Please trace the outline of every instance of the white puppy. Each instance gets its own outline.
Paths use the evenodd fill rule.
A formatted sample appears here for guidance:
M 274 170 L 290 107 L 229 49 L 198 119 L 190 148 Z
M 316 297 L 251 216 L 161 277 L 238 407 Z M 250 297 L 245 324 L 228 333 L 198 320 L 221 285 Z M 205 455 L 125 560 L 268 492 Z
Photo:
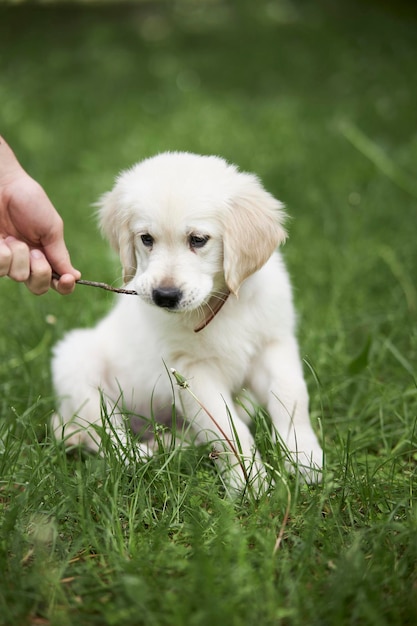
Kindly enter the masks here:
M 295 321 L 290 282 L 281 257 L 275 249 L 285 238 L 283 206 L 264 189 L 255 175 L 240 172 L 221 158 L 174 152 L 161 154 L 146 160 L 119 175 L 113 190 L 103 196 L 99 204 L 102 229 L 120 255 L 125 283 L 140 296 L 122 295 L 108 315 L 95 328 L 71 331 L 55 348 L 52 366 L 55 389 L 60 401 L 59 411 L 53 418 L 54 433 L 71 445 L 81 443 L 93 450 L 99 449 L 96 425 L 101 424 L 100 403 L 104 397 L 113 423 L 109 430 L 114 439 L 125 440 L 123 410 L 145 417 L 164 415 L 173 403 L 172 382 L 166 368 L 173 368 L 187 380 L 193 393 L 207 410 L 203 410 L 190 393 L 175 386 L 185 416 L 203 441 L 223 442 L 226 449 L 238 439 L 241 453 L 252 473 L 260 471 L 262 467 L 246 417 L 235 405 L 235 396 L 244 388 L 250 390 L 258 403 L 268 410 L 274 428 L 307 480 L 321 480 L 322 451 L 309 421 L 308 396 L 295 335 Z M 243 461 L 235 459 L 230 481 L 236 486 L 244 479 Z

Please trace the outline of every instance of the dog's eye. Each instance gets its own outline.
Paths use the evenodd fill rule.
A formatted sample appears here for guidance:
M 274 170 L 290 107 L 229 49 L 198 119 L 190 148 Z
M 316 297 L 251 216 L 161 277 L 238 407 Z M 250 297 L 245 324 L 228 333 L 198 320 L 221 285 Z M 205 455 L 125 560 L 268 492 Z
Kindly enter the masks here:
M 204 247 L 210 237 L 208 235 L 206 236 L 194 235 L 190 235 L 189 238 L 189 244 L 192 249 Z
M 153 246 L 154 241 L 153 237 L 149 234 L 143 234 L 142 236 L 141 234 L 141 239 L 144 246 L 150 248 Z

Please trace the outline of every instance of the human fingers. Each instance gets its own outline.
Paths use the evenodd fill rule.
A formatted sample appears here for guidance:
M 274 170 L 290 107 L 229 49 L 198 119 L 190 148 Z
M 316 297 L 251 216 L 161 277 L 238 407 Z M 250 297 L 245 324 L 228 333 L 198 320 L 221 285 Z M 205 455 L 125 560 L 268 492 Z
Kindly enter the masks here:
M 25 282 L 29 277 L 30 271 L 29 248 L 25 243 L 13 237 L 9 236 L 3 241 L 9 248 L 11 255 L 10 263 L 7 274 L 10 278 L 18 282 Z
M 3 238 L 0 238 L 0 277 L 6 276 L 8 274 L 12 258 L 12 253 L 10 248 L 5 242 Z
M 56 237 L 56 238 L 48 243 L 43 242 L 43 251 L 54 271 L 62 277 L 68 274 L 73 276 L 73 281 L 71 281 L 72 287 L 73 288 L 75 281 L 81 277 L 81 273 L 72 266 L 69 253 L 68 251 L 61 230 L 61 235 Z M 69 279 L 66 279 L 65 286 L 61 285 L 65 292 L 68 293 L 67 289 L 69 285 Z
M 34 249 L 30 251 L 30 274 L 28 279 L 25 283 L 29 290 L 36 295 L 41 295 L 47 292 L 51 285 L 51 280 L 52 270 L 44 254 L 39 249 Z
M 62 295 L 68 295 L 73 292 L 76 282 L 74 275 L 70 274 L 64 274 L 58 278 L 53 278 L 52 282 L 52 286 L 56 291 Z

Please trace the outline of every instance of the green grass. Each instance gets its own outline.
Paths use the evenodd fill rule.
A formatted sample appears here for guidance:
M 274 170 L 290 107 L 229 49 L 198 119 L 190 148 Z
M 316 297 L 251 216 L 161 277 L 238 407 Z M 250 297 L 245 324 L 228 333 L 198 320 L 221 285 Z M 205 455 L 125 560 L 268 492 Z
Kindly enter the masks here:
M 68 299 L 52 293 L 38 299 L 7 279 L 0 280 L 0 623 L 7 625 L 72 624 L 171 626 L 224 624 L 273 626 L 414 625 L 417 621 L 417 435 L 417 286 L 416 83 L 417 19 L 411 3 L 315 2 L 198 3 L 181 1 L 171 7 L 146 3 L 133 8 L 0 6 L 0 128 L 32 175 L 43 184 L 64 219 L 73 261 L 87 279 L 119 282 L 119 264 L 97 232 L 91 205 L 111 184 L 119 169 L 167 148 L 219 154 L 260 175 L 269 190 L 285 202 L 292 217 L 285 255 L 293 280 L 300 321 L 299 335 L 311 397 L 312 419 L 324 438 L 327 462 L 323 485 L 311 488 L 285 476 L 259 502 L 250 496 L 228 500 L 206 449 L 195 448 L 173 451 L 165 447 L 148 463 L 121 464 L 110 445 L 104 458 L 69 456 L 48 436 L 46 424 L 54 406 L 49 373 L 50 346 L 70 327 L 91 325 L 111 306 L 112 296 L 82 286 Z M 277 454 L 259 437 L 272 465 L 277 464 Z

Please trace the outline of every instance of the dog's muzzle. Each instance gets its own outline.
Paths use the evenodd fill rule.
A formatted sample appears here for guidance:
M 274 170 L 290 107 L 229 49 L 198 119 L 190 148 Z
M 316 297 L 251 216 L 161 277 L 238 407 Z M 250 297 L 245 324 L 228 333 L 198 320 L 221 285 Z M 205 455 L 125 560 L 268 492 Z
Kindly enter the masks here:
M 182 298 L 183 294 L 181 290 L 173 287 L 161 287 L 153 289 L 152 294 L 152 299 L 154 303 L 158 306 L 162 308 L 173 309 L 177 308 Z

